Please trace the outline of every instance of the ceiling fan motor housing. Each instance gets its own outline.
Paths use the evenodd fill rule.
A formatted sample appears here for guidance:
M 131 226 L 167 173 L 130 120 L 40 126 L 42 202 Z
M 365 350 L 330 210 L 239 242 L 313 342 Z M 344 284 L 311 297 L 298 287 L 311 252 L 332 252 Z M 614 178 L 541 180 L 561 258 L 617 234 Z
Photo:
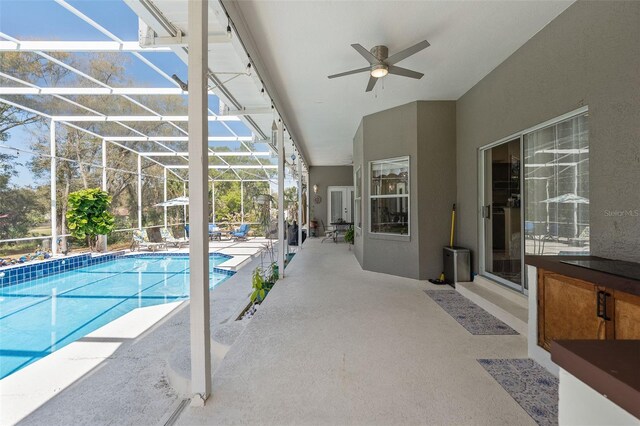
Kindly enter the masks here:
M 382 45 L 377 45 L 379 46 L 374 46 L 370 51 L 378 60 L 382 62 L 388 58 L 388 49 L 386 46 Z

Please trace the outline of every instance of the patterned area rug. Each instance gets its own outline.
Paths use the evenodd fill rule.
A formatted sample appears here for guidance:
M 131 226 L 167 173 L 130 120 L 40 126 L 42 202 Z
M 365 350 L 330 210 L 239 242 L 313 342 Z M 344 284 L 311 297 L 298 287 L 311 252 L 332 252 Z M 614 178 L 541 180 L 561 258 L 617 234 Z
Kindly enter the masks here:
M 545 369 L 530 359 L 479 359 L 478 361 L 524 410 L 540 425 L 558 425 L 558 380 Z
M 425 293 L 437 303 L 462 326 L 473 335 L 515 335 L 519 333 L 454 290 L 425 290 Z

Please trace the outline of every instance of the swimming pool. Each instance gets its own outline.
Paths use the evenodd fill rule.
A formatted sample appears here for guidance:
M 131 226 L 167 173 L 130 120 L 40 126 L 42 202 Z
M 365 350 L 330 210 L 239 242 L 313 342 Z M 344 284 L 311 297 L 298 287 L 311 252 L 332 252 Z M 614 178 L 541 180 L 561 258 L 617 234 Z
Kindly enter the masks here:
M 136 308 L 183 300 L 189 298 L 189 278 L 188 255 L 147 254 L 143 255 L 121 256 L 106 262 L 82 267 L 69 271 L 0 288 L 0 379 L 7 376 L 97 329 Z M 214 267 L 231 257 L 213 253 L 210 257 L 210 289 L 234 274 Z

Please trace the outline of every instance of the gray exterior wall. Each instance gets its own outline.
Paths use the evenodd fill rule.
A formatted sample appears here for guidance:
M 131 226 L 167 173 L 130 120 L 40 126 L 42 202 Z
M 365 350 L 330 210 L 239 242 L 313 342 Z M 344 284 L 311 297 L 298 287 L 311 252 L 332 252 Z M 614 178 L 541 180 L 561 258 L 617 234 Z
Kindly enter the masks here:
M 418 214 L 420 254 L 420 279 L 437 278 L 442 271 L 442 247 L 449 244 L 451 208 L 456 201 L 456 104 L 452 101 L 441 101 L 437 102 L 418 102 L 418 177 L 419 181 Z
M 478 248 L 478 148 L 586 105 L 589 109 L 590 152 L 590 226 L 592 255 L 640 262 L 640 190 L 637 186 L 640 182 L 640 2 L 595 2 L 579 1 L 572 5 L 463 96 L 457 102 L 457 163 L 459 244 L 471 248 L 476 255 Z M 609 212 L 625 212 L 632 213 L 617 217 Z M 477 272 L 477 255 L 474 264 Z
M 449 101 L 438 102 L 414 102 L 364 117 L 354 137 L 354 170 L 362 166 L 362 230 L 356 230 L 354 252 L 363 269 L 419 279 L 438 276 L 442 270 L 441 250 L 448 240 L 448 224 L 451 205 L 455 200 L 455 102 Z M 369 229 L 369 161 L 410 156 L 410 236 L 397 236 L 370 234 Z
M 310 166 L 309 171 L 310 199 L 310 216 L 312 220 L 315 217 L 320 227 L 320 232 L 324 232 L 320 224 L 321 219 L 325 226 L 328 226 L 327 219 L 327 210 L 328 206 L 327 199 L 327 190 L 329 186 L 353 186 L 353 168 L 350 166 Z M 322 199 L 319 204 L 315 204 L 313 189 L 314 184 L 318 185 L 318 194 Z
M 366 200 L 364 196 L 365 184 L 367 181 L 365 167 L 362 166 L 363 162 L 363 123 L 361 122 L 354 137 L 353 158 L 354 169 L 354 175 L 359 165 L 361 168 L 361 186 L 362 190 L 360 210 L 362 226 L 361 229 L 354 225 L 354 253 L 360 265 L 362 266 L 364 261 L 363 254 L 363 231 L 365 222 L 365 218 L 363 212 L 365 207 L 364 206 Z

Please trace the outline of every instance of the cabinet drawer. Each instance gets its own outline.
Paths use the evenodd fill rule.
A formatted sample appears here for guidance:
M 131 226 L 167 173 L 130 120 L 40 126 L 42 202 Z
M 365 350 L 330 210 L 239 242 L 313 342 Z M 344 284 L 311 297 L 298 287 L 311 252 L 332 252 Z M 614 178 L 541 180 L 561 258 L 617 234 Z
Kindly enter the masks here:
M 617 291 L 614 294 L 614 329 L 615 339 L 624 340 L 640 340 L 640 296 Z
M 538 284 L 538 344 L 549 351 L 552 340 L 605 339 L 606 332 L 604 320 L 597 316 L 598 302 L 598 288 L 593 284 L 546 271 L 541 271 Z

